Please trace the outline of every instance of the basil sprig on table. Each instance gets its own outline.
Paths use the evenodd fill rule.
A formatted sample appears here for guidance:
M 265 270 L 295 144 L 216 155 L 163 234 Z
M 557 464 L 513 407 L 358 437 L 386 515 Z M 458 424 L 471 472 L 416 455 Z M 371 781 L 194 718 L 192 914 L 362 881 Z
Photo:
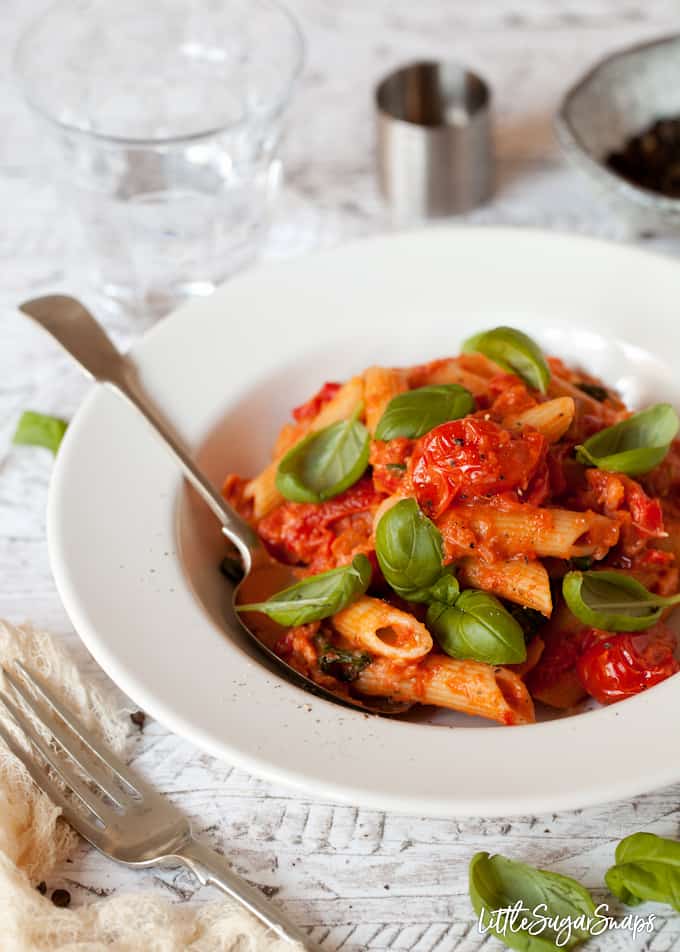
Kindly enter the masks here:
M 472 905 L 483 926 L 500 939 L 509 947 L 524 952 L 552 952 L 559 949 L 568 949 L 590 937 L 589 921 L 597 922 L 595 905 L 587 889 L 570 877 L 546 871 L 497 855 L 490 856 L 487 852 L 478 852 L 471 859 L 469 869 L 469 891 Z M 524 918 L 532 923 L 527 929 L 496 928 L 491 918 L 495 911 L 514 907 L 521 902 L 522 912 L 519 921 Z M 532 917 L 533 909 L 539 910 L 540 919 Z
M 413 498 L 404 498 L 385 512 L 378 523 L 376 531 L 376 555 L 385 580 L 397 594 L 406 600 L 414 602 L 429 602 L 437 598 L 451 604 L 459 594 L 458 582 L 443 565 L 443 542 L 440 532 L 431 520 L 424 515 Z
M 541 349 L 528 335 L 512 327 L 501 326 L 475 335 L 465 341 L 462 348 L 464 352 L 479 352 L 486 356 L 507 371 L 516 374 L 529 386 L 542 392 L 546 393 L 551 377 L 550 370 Z
M 59 418 L 31 411 L 24 411 L 19 420 L 13 438 L 13 443 L 27 445 L 39 446 L 49 449 L 53 454 L 57 452 L 68 426 L 67 422 Z
M 365 592 L 370 584 L 372 571 L 369 559 L 363 553 L 355 556 L 350 565 L 334 569 L 306 578 L 274 595 L 264 602 L 237 605 L 236 610 L 240 612 L 262 612 L 282 626 L 292 627 L 324 619 L 340 611 Z
M 498 599 L 486 592 L 474 589 L 462 591 L 452 606 L 436 602 L 432 603 L 428 609 L 426 623 L 444 651 L 454 658 L 471 659 L 490 664 L 509 664 L 520 663 L 526 659 L 526 644 L 522 626 L 504 607 Z
M 612 571 L 571 571 L 564 576 L 562 588 L 565 601 L 571 612 L 586 625 L 607 631 L 624 632 L 642 631 L 656 623 L 660 618 L 664 608 L 680 603 L 680 594 L 668 597 L 653 594 L 642 584 L 630 576 Z
M 670 904 L 675 910 L 680 911 L 680 843 L 645 832 L 639 832 L 625 838 L 616 846 L 615 865 L 606 872 L 605 880 L 610 891 L 626 905 L 634 905 L 650 900 Z
M 608 472 L 618 472 L 633 476 L 648 472 L 663 460 L 680 426 L 678 415 L 670 404 L 661 403 L 635 414 L 621 422 L 598 432 L 576 448 L 577 459 L 585 465 L 591 465 Z
M 369 462 L 370 436 L 368 431 L 358 418 L 362 411 L 361 404 L 349 419 L 337 422 L 321 430 L 309 434 L 286 453 L 279 464 L 276 476 L 276 487 L 285 498 L 297 502 L 319 503 L 336 496 L 354 484 L 364 472 Z
M 468 390 L 456 384 L 445 384 L 420 387 L 395 396 L 388 404 L 375 430 L 375 439 L 385 441 L 401 437 L 416 439 L 427 433 L 442 423 L 461 418 L 474 411 L 476 406 L 474 398 Z

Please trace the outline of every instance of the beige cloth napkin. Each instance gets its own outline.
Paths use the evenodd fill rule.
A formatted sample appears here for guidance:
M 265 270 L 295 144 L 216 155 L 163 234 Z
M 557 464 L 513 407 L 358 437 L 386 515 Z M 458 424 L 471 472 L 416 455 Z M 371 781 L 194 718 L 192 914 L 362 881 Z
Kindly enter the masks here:
M 24 769 L 0 739 L 0 946 L 3 952 L 193 952 L 302 952 L 302 949 L 272 938 L 262 926 L 228 899 L 201 904 L 177 904 L 149 893 L 97 900 L 79 909 L 59 908 L 35 889 L 36 883 L 48 879 L 53 868 L 70 854 L 78 838 L 59 816 L 59 810 L 32 783 Z M 117 752 L 124 752 L 129 720 L 126 714 L 94 688 L 85 684 L 69 656 L 49 635 L 28 626 L 18 627 L 0 621 L 0 664 L 17 657 L 48 680 L 55 693 Z

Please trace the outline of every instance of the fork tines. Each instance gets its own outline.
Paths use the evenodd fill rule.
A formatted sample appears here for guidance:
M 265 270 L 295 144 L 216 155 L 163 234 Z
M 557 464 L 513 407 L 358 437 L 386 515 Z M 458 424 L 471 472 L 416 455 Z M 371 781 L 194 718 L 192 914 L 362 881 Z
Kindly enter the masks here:
M 0 735 L 14 755 L 21 761 L 36 784 L 61 808 L 66 819 L 90 841 L 98 840 L 104 829 L 134 802 L 138 804 L 143 796 L 142 785 L 116 756 L 102 747 L 91 732 L 62 705 L 43 681 L 31 672 L 19 661 L 15 661 L 11 671 L 6 665 L 1 669 L 9 689 L 0 690 L 0 700 L 13 724 L 29 742 L 29 747 L 22 746 L 0 718 Z M 52 770 L 86 810 L 76 809 L 76 803 L 54 779 L 46 765 Z

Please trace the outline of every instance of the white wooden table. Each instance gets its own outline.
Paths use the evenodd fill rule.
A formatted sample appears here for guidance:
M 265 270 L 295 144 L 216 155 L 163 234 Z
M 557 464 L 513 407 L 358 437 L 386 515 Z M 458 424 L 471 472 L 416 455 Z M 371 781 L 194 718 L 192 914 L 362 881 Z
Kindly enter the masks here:
M 293 0 L 309 41 L 309 62 L 290 120 L 287 152 L 288 188 L 264 257 L 296 255 L 390 227 L 374 189 L 371 90 L 376 79 L 393 65 L 417 57 L 455 57 L 483 73 L 494 84 L 500 183 L 493 203 L 469 216 L 469 221 L 532 225 L 644 242 L 680 254 L 680 242 L 631 235 L 594 200 L 579 176 L 561 161 L 551 130 L 551 117 L 562 91 L 587 65 L 612 48 L 677 28 L 677 4 L 668 0 L 494 0 L 470 5 L 466 0 L 342 0 Z M 680 785 L 635 800 L 572 813 L 501 820 L 417 819 L 318 801 L 264 782 L 209 757 L 151 721 L 133 739 L 135 764 L 194 817 L 206 837 L 229 854 L 237 870 L 287 907 L 325 951 L 402 950 L 429 952 L 487 947 L 475 928 L 467 896 L 467 861 L 477 849 L 500 852 L 576 876 L 597 893 L 619 837 L 641 829 L 678 836 Z M 78 372 L 14 312 L 22 297 L 61 288 L 83 293 L 77 265 L 68 261 L 66 229 L 46 170 L 40 166 L 33 130 L 8 81 L 0 86 L 0 328 L 0 616 L 16 622 L 29 619 L 63 636 L 94 680 L 105 680 L 78 642 L 56 594 L 47 559 L 44 511 L 51 461 L 47 452 L 11 448 L 8 443 L 19 412 L 26 407 L 70 417 L 84 393 Z M 76 903 L 123 890 L 160 889 L 178 901 L 207 901 L 213 894 L 196 888 L 185 873 L 126 872 L 85 847 L 48 885 L 69 888 Z M 44 5 L 40 0 L 4 0 L 0 36 L 0 69 L 7 69 L 8 54 L 23 23 Z M 680 919 L 659 908 L 656 932 L 637 945 L 655 952 L 680 947 Z M 630 949 L 628 933 L 598 939 L 591 948 Z M 129 341 L 138 329 L 121 322 L 112 327 L 120 341 Z

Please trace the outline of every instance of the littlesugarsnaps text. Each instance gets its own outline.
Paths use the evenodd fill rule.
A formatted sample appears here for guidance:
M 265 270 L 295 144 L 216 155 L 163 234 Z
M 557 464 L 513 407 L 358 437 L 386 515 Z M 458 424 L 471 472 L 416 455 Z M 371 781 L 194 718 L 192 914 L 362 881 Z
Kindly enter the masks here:
M 491 932 L 501 937 L 516 933 L 527 933 L 532 936 L 539 936 L 547 931 L 551 933 L 557 946 L 561 948 L 569 945 L 575 935 L 585 935 L 598 936 L 610 930 L 627 931 L 631 933 L 633 938 L 645 934 L 651 934 L 654 930 L 655 914 L 644 916 L 628 914 L 618 919 L 610 915 L 608 904 L 600 903 L 595 909 L 593 915 L 563 916 L 551 915 L 546 904 L 538 904 L 532 910 L 523 905 L 520 899 L 514 905 L 500 908 L 492 911 L 482 910 L 477 923 L 478 932 L 482 935 Z

